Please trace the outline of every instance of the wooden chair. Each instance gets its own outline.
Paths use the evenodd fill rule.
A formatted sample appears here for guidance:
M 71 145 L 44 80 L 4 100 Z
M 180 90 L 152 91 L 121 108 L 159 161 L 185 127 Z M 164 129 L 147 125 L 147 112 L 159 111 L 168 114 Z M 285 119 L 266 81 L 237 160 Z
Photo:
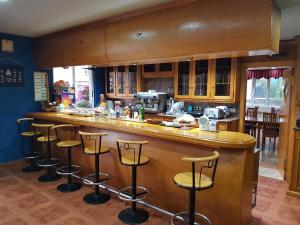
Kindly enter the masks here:
M 257 124 L 255 123 L 249 123 L 249 122 L 245 124 L 245 132 L 250 135 L 254 137 L 256 137 Z M 249 117 L 257 119 L 258 107 L 259 106 L 256 106 L 253 108 L 248 107 L 246 112 L 246 116 Z
M 262 149 L 264 150 L 266 138 L 268 137 L 269 139 L 269 148 L 270 150 L 271 141 L 272 137 L 274 139 L 273 148 L 273 153 L 275 150 L 276 142 L 276 138 L 279 137 L 279 130 L 278 115 L 273 113 L 263 113 L 263 126 L 262 145 Z

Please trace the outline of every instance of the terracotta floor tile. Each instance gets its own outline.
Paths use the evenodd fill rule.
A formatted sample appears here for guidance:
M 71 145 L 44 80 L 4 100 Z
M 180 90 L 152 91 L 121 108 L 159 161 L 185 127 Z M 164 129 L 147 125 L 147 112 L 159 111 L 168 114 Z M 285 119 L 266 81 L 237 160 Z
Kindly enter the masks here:
M 21 208 L 22 209 L 30 209 L 34 207 L 39 207 L 49 202 L 51 202 L 50 201 L 49 197 L 45 196 L 44 194 L 38 193 L 33 193 L 29 195 L 15 201 L 15 204 Z
M 7 177 L 6 177 L 0 180 L 0 190 L 8 188 L 11 188 L 19 184 L 20 182 L 19 180 L 14 177 L 9 177 L 11 176 Z
M 51 224 L 52 225 L 92 225 L 92 224 L 81 218 L 75 217 L 70 217 L 72 218 L 67 218 L 61 221 L 58 221 Z
M 84 195 L 92 191 L 92 189 L 84 186 L 78 191 L 71 193 L 61 193 L 56 189 L 58 185 L 67 181 L 63 178 L 54 182 L 42 183 L 37 180 L 40 175 L 45 173 L 45 171 L 35 173 L 27 174 L 21 172 L 23 165 L 16 167 L 11 166 L 0 170 L 0 225 L 98 225 L 120 225 L 124 224 L 118 218 L 119 212 L 129 206 L 118 200 L 116 195 L 111 195 L 112 197 L 110 201 L 102 205 L 95 206 L 86 204 L 83 200 Z M 300 225 L 299 217 L 300 213 L 300 199 L 286 195 L 287 186 L 284 182 L 259 176 L 257 203 L 257 207 L 252 210 L 253 218 L 251 225 Z M 150 213 L 150 219 L 143 225 L 169 225 L 171 218 L 149 208 L 143 207 Z
M 17 219 L 13 219 L 3 223 L 0 224 L 2 225 L 31 225 L 27 223 L 22 220 L 23 219 L 15 218 Z
M 0 206 L 0 222 L 3 221 L 11 216 L 13 216 L 13 214 L 11 210 L 5 206 L 1 205 Z
M 26 185 L 22 185 L 22 184 L 8 190 L 3 191 L 4 196 L 7 198 L 19 198 L 25 196 L 29 194 L 32 194 L 34 191 L 34 189 Z
M 41 208 L 39 208 L 29 215 L 40 223 L 38 224 L 46 224 L 55 220 L 59 220 L 62 219 L 63 216 L 67 215 L 69 211 L 61 206 L 57 204 L 51 204 L 45 207 Z
M 279 218 L 283 220 L 290 220 L 294 222 L 298 222 L 296 223 L 300 224 L 300 209 L 296 209 L 292 207 L 288 206 L 282 206 L 278 209 L 277 213 L 281 216 Z

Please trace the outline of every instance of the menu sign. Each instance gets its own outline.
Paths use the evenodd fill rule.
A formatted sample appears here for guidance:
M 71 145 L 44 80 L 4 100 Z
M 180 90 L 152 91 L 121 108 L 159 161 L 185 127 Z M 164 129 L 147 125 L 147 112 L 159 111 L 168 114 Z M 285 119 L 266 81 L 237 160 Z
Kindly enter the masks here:
M 47 73 L 43 72 L 34 72 L 34 91 L 35 101 L 48 101 L 48 88 Z
M 0 86 L 20 86 L 24 85 L 24 79 L 23 66 L 19 65 L 0 64 Z

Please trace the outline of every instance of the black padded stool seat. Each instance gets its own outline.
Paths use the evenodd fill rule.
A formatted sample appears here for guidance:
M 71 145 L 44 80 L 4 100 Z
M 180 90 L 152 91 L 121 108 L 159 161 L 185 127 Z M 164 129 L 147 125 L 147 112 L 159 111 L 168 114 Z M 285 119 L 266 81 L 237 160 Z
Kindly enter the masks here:
M 87 185 L 91 185 L 95 187 L 95 191 L 84 196 L 84 200 L 86 203 L 94 205 L 98 204 L 102 204 L 106 202 L 110 199 L 110 195 L 105 193 L 101 193 L 99 189 L 99 185 L 104 183 L 108 181 L 109 175 L 100 171 L 100 155 L 104 154 L 109 153 L 111 147 L 107 146 L 102 146 L 102 137 L 107 136 L 107 133 L 102 133 L 98 132 L 98 133 L 85 132 L 79 131 L 80 136 L 83 150 L 86 155 L 91 155 L 95 157 L 95 172 L 82 178 L 83 182 Z
M 189 190 L 189 212 L 181 212 L 174 215 L 171 220 L 172 225 L 186 224 L 190 225 L 201 224 L 211 224 L 210 219 L 203 215 L 195 212 L 195 191 L 199 191 L 211 188 L 214 186 L 215 175 L 219 157 L 219 153 L 215 151 L 213 155 L 208 157 L 199 158 L 193 157 L 182 157 L 182 160 L 192 163 L 192 168 L 191 172 L 184 172 L 176 174 L 174 178 L 174 182 L 178 187 Z M 200 168 L 199 172 L 196 172 L 196 163 L 199 164 L 199 168 Z M 210 176 L 204 174 L 204 172 L 210 174 Z
M 22 169 L 23 173 L 27 173 L 39 171 L 43 168 L 37 165 L 38 160 L 40 156 L 40 153 L 36 151 L 34 147 L 35 147 L 36 135 L 34 131 L 32 129 L 32 124 L 34 121 L 34 119 L 32 118 L 21 118 L 16 121 L 17 123 L 18 129 L 20 133 L 21 137 L 29 138 L 30 142 L 30 151 L 25 153 L 23 153 L 24 159 L 29 161 L 30 162 L 30 166 L 28 166 Z M 38 132 L 37 135 L 40 135 L 41 133 L 42 132 Z
M 37 141 L 42 143 L 46 145 L 47 149 L 46 158 L 39 161 L 38 164 L 41 168 L 42 167 L 46 168 L 46 174 L 39 177 L 38 180 L 41 182 L 48 182 L 55 181 L 61 178 L 61 176 L 54 171 L 52 167 L 57 165 L 59 164 L 59 160 L 52 158 L 51 147 L 51 143 L 56 141 L 57 139 L 55 135 L 53 134 L 51 128 L 55 125 L 53 124 L 41 124 L 33 123 L 32 125 L 34 132 L 37 136 L 41 132 L 41 136 L 37 137 Z
M 132 184 L 130 187 L 126 187 L 120 190 L 119 194 L 119 198 L 122 200 L 131 202 L 131 207 L 124 210 L 119 213 L 119 218 L 123 223 L 128 224 L 139 224 L 147 221 L 149 217 L 148 212 L 140 208 L 137 208 L 136 203 L 144 199 L 149 192 L 146 188 L 137 185 L 137 167 L 145 165 L 150 161 L 149 157 L 142 155 L 142 146 L 149 143 L 146 141 L 141 141 L 121 140 L 117 140 L 117 144 L 119 159 L 121 164 L 126 166 L 130 166 L 132 169 Z
M 73 175 L 80 172 L 79 167 L 80 166 L 73 165 L 72 162 L 72 148 L 77 147 L 81 145 L 80 141 L 76 140 L 77 131 L 79 127 L 79 126 L 74 125 L 70 124 L 60 124 L 62 125 L 57 125 L 51 128 L 56 131 L 56 137 L 58 141 L 57 144 L 56 142 L 57 147 L 62 148 L 67 150 L 67 161 L 66 165 L 59 168 L 56 171 L 58 174 L 67 176 L 68 181 L 67 182 L 67 183 L 60 184 L 57 188 L 59 191 L 64 192 L 73 192 L 79 190 L 81 187 L 81 183 L 73 182 L 72 179 L 72 175 Z

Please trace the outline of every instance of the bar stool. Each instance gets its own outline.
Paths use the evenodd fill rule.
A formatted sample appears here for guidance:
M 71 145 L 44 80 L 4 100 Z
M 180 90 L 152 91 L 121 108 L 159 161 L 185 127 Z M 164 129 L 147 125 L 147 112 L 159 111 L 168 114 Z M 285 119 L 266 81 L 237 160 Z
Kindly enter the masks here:
M 32 124 L 34 120 L 33 118 L 21 118 L 16 121 L 17 123 L 18 129 L 21 136 L 21 137 L 25 137 L 29 138 L 30 144 L 30 151 L 23 154 L 25 160 L 30 162 L 30 166 L 28 166 L 22 169 L 22 172 L 26 173 L 37 172 L 35 171 L 40 171 L 42 168 L 37 165 L 37 161 L 40 156 L 40 154 L 34 150 L 34 144 L 36 135 L 35 134 L 33 130 L 32 129 Z M 40 131 L 37 135 L 41 135 Z
M 55 125 L 53 124 L 41 124 L 33 123 L 32 125 L 34 132 L 36 136 L 40 134 L 41 132 L 41 136 L 36 139 L 39 142 L 46 144 L 47 148 L 46 158 L 39 161 L 38 164 L 41 168 L 42 167 L 46 168 L 46 174 L 39 177 L 38 180 L 41 182 L 48 182 L 55 181 L 61 178 L 61 176 L 54 171 L 52 167 L 57 165 L 59 164 L 59 160 L 54 158 L 52 158 L 51 149 L 51 143 L 57 140 L 57 138 L 52 134 L 51 133 L 51 128 Z
M 199 213 L 195 213 L 195 191 L 199 191 L 208 189 L 213 187 L 214 183 L 215 175 L 219 157 L 219 153 L 215 151 L 213 156 L 205 157 L 201 158 L 183 157 L 182 160 L 192 163 L 192 172 L 186 172 L 180 173 L 175 175 L 174 180 L 175 183 L 178 187 L 189 190 L 189 212 L 181 212 L 174 215 L 171 220 L 172 225 L 179 224 L 189 224 L 187 225 L 202 224 L 195 221 L 199 219 L 211 225 L 210 219 L 203 215 Z M 199 173 L 196 173 L 196 163 L 199 163 L 200 171 Z M 212 175 L 208 176 L 203 174 L 204 171 L 208 172 Z
M 136 207 L 136 203 L 144 199 L 149 192 L 146 188 L 137 185 L 137 167 L 145 165 L 149 162 L 149 158 L 146 156 L 141 154 L 143 145 L 148 143 L 148 141 L 135 141 L 121 140 L 117 140 L 117 146 L 119 158 L 121 164 L 126 166 L 130 166 L 132 169 L 132 184 L 130 187 L 126 187 L 120 190 L 119 194 L 119 198 L 122 200 L 131 202 L 131 207 L 124 210 L 119 213 L 119 218 L 123 223 L 130 224 L 139 224 L 147 221 L 149 216 L 148 212 L 142 209 Z M 141 191 L 138 194 L 137 190 Z
M 81 188 L 81 184 L 79 183 L 72 182 L 72 176 L 80 172 L 79 167 L 80 166 L 74 165 L 72 163 L 72 149 L 73 147 L 77 147 L 81 145 L 81 142 L 76 140 L 76 136 L 79 126 L 74 125 L 70 124 L 62 124 L 55 126 L 51 128 L 55 130 L 57 139 L 58 141 L 56 145 L 60 148 L 67 149 L 67 164 L 57 169 L 56 171 L 58 174 L 67 176 L 68 180 L 67 183 L 60 184 L 57 188 L 59 191 L 64 192 L 73 192 L 78 190 Z
M 95 133 L 85 132 L 79 131 L 82 147 L 86 155 L 91 155 L 95 156 L 95 172 L 82 178 L 83 183 L 87 184 L 85 185 L 90 185 L 95 186 L 95 192 L 90 193 L 85 196 L 84 199 L 85 202 L 92 205 L 101 204 L 106 202 L 110 199 L 110 195 L 109 194 L 101 193 L 99 189 L 99 185 L 104 183 L 109 180 L 109 175 L 105 173 L 101 172 L 100 174 L 99 169 L 99 156 L 106 153 L 110 152 L 110 147 L 108 146 L 102 146 L 102 137 L 109 135 L 106 133 Z

